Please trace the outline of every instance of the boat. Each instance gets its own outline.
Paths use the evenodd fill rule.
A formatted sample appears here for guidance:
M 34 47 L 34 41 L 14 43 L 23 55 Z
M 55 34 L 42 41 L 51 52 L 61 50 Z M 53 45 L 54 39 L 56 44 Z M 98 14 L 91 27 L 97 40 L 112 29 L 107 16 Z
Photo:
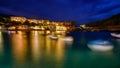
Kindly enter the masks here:
M 67 37 L 62 38 L 63 41 L 68 42 L 72 42 L 73 41 L 73 37 L 69 36 Z
M 111 33 L 111 36 L 118 38 L 120 38 L 120 34 L 116 33 Z
M 96 40 L 89 42 L 88 45 L 89 48 L 94 51 L 104 51 L 102 52 L 107 51 L 111 51 L 114 47 L 109 41 L 103 40 Z
M 56 36 L 52 35 L 48 35 L 48 36 L 50 39 L 57 40 L 59 38 Z

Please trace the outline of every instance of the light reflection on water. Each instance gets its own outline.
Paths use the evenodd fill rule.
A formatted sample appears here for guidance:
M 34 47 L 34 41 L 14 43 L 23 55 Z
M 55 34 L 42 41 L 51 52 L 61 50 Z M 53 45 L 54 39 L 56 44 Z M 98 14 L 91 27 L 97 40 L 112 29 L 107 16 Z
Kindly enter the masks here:
M 12 50 L 14 61 L 15 66 L 14 67 L 18 66 L 22 66 L 22 62 L 24 67 L 24 63 L 27 62 L 28 57 L 26 56 L 29 56 L 31 58 L 30 61 L 35 63 L 39 63 L 40 60 L 41 62 L 41 60 L 46 58 L 46 56 L 49 56 L 51 58 L 52 56 L 52 59 L 59 61 L 59 62 L 60 64 L 56 65 L 60 67 L 59 65 L 61 65 L 61 63 L 60 60 L 61 61 L 63 60 L 64 56 L 64 49 L 65 45 L 64 41 L 60 40 L 62 39 L 54 40 L 51 39 L 47 36 L 45 36 L 38 31 L 32 31 L 28 33 L 23 32 L 19 31 L 15 32 L 11 31 L 13 32 L 10 35 L 10 37 L 12 45 Z M 57 37 L 61 38 L 59 37 L 64 37 L 60 35 Z M 28 55 L 28 50 L 29 52 L 31 55 Z
M 40 44 L 39 40 L 40 42 L 39 35 L 38 31 L 32 31 L 30 34 L 30 41 L 31 47 L 32 57 L 34 61 L 35 61 L 39 60 L 40 54 Z
M 3 49 L 4 44 L 3 43 L 3 38 L 1 30 L 0 33 L 0 56 L 3 56 L 4 48 Z
M 87 46 L 87 42 L 92 41 L 90 37 L 83 33 L 80 33 L 76 38 L 76 33 L 74 37 L 74 35 L 72 35 L 75 41 L 74 41 L 71 43 L 67 43 L 60 38 L 66 37 L 65 36 L 66 34 L 61 35 L 57 35 L 58 37 L 58 39 L 56 40 L 49 38 L 49 36 L 48 35 L 44 35 L 43 32 L 39 31 L 32 31 L 28 32 L 20 31 L 12 31 L 12 33 L 6 33 L 0 32 L 0 55 L 1 56 L 2 54 L 3 56 L 2 58 L 0 56 L 0 59 L 0 65 L 3 64 L 0 67 L 1 68 L 8 68 L 6 67 L 13 68 L 98 68 L 96 67 L 104 68 L 108 68 L 106 67 L 112 68 L 116 68 L 119 66 L 120 62 L 118 57 L 120 57 L 119 51 L 118 48 L 114 49 L 113 51 L 109 52 L 99 52 L 91 51 Z M 111 42 L 112 43 L 114 44 L 115 42 L 116 47 L 119 47 L 119 41 L 115 39 L 112 39 Z M 10 44 L 4 45 L 4 39 L 5 39 L 11 42 Z M 7 54 L 7 58 L 8 59 L 4 58 Z M 10 45 L 10 48 L 8 48 L 8 45 Z M 7 61 L 10 62 L 6 64 Z M 110 36 L 109 39 L 111 39 Z M 8 50 L 9 52 L 9 53 L 7 52 Z M 5 55 L 3 55 L 4 53 Z M 3 65 L 4 63 L 5 65 Z M 9 39 L 11 40 L 8 40 Z M 117 49 L 117 52 L 116 50 Z M 5 50 L 7 51 L 4 51 Z
M 12 51 L 15 62 L 16 63 L 20 63 L 25 61 L 26 59 L 26 57 L 25 57 L 27 54 L 27 40 L 23 33 L 19 31 L 16 33 L 12 33 L 10 37 L 12 45 Z

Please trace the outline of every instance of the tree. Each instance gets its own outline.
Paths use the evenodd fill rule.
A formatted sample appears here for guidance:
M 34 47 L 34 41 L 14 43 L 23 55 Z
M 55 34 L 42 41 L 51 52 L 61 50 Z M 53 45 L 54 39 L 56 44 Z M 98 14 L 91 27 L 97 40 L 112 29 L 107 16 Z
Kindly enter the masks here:
M 23 25 L 27 25 L 30 26 L 30 24 L 28 20 L 26 20 L 23 24 Z
M 71 26 L 76 26 L 76 22 L 75 21 L 71 21 Z

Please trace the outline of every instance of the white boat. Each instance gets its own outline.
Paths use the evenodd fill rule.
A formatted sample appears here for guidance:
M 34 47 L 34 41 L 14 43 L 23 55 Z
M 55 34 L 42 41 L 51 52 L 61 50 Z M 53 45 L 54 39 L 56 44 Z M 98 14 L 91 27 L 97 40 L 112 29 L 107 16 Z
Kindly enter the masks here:
M 88 46 L 91 50 L 96 51 L 110 51 L 114 48 L 112 44 L 108 41 L 102 40 L 97 40 L 93 41 L 92 40 L 89 44 L 88 42 Z
M 73 37 L 69 36 L 70 37 L 66 37 L 62 38 L 63 41 L 68 42 L 72 42 L 73 41 Z
M 53 35 L 49 35 L 47 36 L 51 39 L 57 40 L 58 38 L 58 37 Z
M 120 38 L 120 34 L 115 33 L 111 33 L 111 36 L 118 38 Z

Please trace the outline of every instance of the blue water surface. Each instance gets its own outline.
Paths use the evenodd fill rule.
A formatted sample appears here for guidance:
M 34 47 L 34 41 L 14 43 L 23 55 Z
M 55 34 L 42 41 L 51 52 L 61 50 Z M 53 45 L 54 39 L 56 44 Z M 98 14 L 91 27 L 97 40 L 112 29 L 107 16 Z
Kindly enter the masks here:
M 7 31 L 8 32 L 0 32 L 0 68 L 120 68 L 120 39 L 111 37 L 110 32 L 77 32 L 79 31 L 67 33 L 65 36 L 72 36 L 74 39 L 74 41 L 70 43 L 65 43 L 67 42 L 62 41 L 58 38 L 59 39 L 55 40 L 50 39 L 47 35 L 43 35 L 39 32 L 41 31 L 29 31 L 31 32 L 19 31 L 17 32 L 13 31 L 13 33 L 11 33 Z M 114 49 L 112 51 L 108 52 L 96 52 L 89 49 L 87 45 L 90 41 L 97 40 L 99 39 L 106 40 L 110 42 L 114 47 Z M 63 35 L 59 35 L 60 39 L 62 36 Z

